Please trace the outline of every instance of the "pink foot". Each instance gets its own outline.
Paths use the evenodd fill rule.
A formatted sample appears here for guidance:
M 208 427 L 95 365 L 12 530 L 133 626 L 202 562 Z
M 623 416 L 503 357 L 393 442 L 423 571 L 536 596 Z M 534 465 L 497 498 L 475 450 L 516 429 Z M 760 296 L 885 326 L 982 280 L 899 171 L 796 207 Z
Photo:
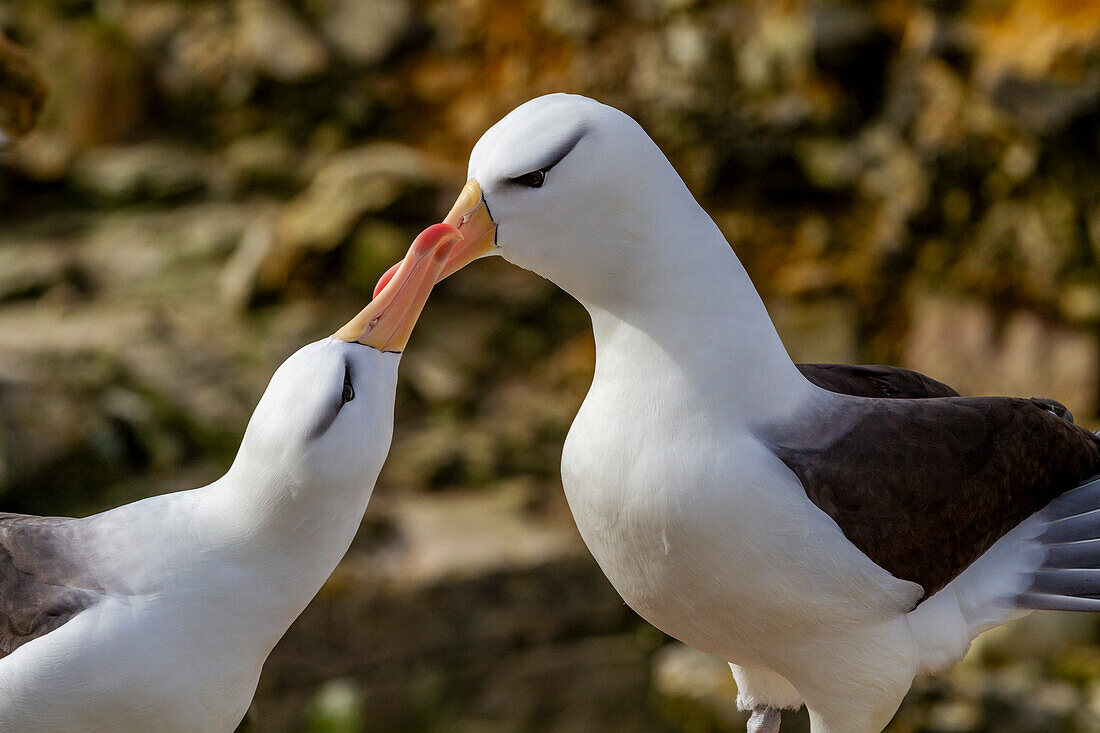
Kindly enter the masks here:
M 773 708 L 760 706 L 754 708 L 747 724 L 747 733 L 779 733 L 781 719 L 780 710 Z

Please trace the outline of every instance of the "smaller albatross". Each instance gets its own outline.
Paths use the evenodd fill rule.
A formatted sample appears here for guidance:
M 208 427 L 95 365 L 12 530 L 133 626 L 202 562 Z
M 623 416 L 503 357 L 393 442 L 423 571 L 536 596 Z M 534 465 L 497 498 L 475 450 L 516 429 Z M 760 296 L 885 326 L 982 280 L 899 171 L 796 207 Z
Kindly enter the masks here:
M 394 275 L 371 303 L 332 337 L 303 347 L 278 368 L 254 411 L 234 462 L 224 477 L 202 488 L 157 496 L 81 519 L 0 514 L 0 730 L 24 733 L 89 733 L 93 731 L 231 732 L 245 715 L 267 655 L 323 584 L 352 541 L 390 445 L 399 355 L 458 235 L 453 227 L 441 223 L 423 231 Z
M 557 93 L 519 106 L 482 136 L 469 158 L 469 180 L 446 220 L 463 232 L 443 275 L 485 254 L 497 254 L 554 282 L 586 306 L 594 326 L 596 362 L 592 386 L 568 434 L 561 461 L 564 490 L 583 539 L 613 585 L 634 610 L 670 635 L 731 663 L 751 732 L 776 732 L 781 708 L 808 707 L 813 733 L 872 733 L 886 726 L 916 674 L 942 669 L 963 656 L 976 634 L 1034 607 L 1100 611 L 1100 481 L 1100 439 L 1077 426 L 1064 408 L 1048 400 L 958 396 L 950 387 L 904 369 L 792 363 L 748 275 L 722 235 L 655 144 L 629 115 L 589 99 Z

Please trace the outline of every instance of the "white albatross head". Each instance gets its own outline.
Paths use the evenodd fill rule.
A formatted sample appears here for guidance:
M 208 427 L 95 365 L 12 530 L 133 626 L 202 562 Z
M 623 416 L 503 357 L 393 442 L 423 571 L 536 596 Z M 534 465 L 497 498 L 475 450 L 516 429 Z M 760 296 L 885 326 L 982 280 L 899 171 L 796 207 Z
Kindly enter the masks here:
M 804 398 L 809 385 L 790 359 L 751 280 L 718 227 L 692 195 L 665 155 L 634 119 L 619 110 L 579 95 L 553 94 L 533 99 L 509 113 L 482 136 L 470 155 L 467 184 L 444 221 L 455 226 L 464 237 L 454 248 L 443 277 L 482 256 L 493 253 L 549 279 L 584 305 L 592 318 L 597 350 L 611 366 L 648 364 L 651 375 L 661 363 L 708 400 L 737 400 L 741 413 L 758 417 L 780 412 Z
M 684 230 L 706 225 L 718 233 L 662 152 L 635 120 L 619 110 L 585 97 L 567 94 L 553 94 L 533 99 L 512 111 L 483 135 L 469 157 L 469 180 L 445 221 L 457 227 L 463 236 L 444 272 L 445 277 L 480 256 L 496 253 L 515 264 L 548 278 L 585 304 L 608 307 L 631 300 L 636 293 L 662 287 L 662 279 L 681 261 L 690 241 L 685 241 Z
M 250 419 L 235 465 L 249 472 L 267 474 L 269 484 L 353 489 L 372 485 L 390 448 L 398 362 L 417 319 L 455 244 L 461 237 L 452 226 L 437 223 L 417 237 L 404 260 L 370 304 L 331 337 L 307 345 L 292 355 L 277 369 Z

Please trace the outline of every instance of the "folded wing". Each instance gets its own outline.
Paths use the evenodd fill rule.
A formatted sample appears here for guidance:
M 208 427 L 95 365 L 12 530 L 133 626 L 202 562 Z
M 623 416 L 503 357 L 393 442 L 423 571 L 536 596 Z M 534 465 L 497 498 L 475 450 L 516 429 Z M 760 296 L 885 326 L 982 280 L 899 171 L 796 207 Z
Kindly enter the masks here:
M 101 598 L 102 594 L 97 588 L 88 587 L 85 576 L 69 559 L 68 553 L 78 537 L 80 520 L 66 518 L 0 514 L 0 659 L 19 647 L 60 627 Z
M 796 474 L 811 501 L 836 521 L 847 538 L 873 561 L 897 577 L 921 584 L 927 598 L 952 580 L 1013 527 L 1100 471 L 1100 443 L 1095 436 L 1056 413 L 1048 401 L 1010 398 L 865 399 L 837 395 L 785 425 L 770 425 L 761 431 L 779 458 Z
M 851 365 L 813 363 L 796 365 L 805 378 L 817 386 L 836 393 L 863 397 L 908 399 L 958 396 L 957 392 L 947 385 L 914 371 L 885 365 Z

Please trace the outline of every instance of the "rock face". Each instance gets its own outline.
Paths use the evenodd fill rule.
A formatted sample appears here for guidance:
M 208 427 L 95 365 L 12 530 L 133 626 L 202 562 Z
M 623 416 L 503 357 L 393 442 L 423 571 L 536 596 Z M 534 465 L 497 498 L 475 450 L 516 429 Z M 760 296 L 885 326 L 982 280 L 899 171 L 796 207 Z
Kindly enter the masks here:
M 437 194 L 459 171 L 445 160 L 435 159 L 411 148 L 391 143 L 375 143 L 337 154 L 320 168 L 305 191 L 288 203 L 276 226 L 273 247 L 260 266 L 258 286 L 274 291 L 282 287 L 299 261 L 308 254 L 329 252 L 344 243 L 367 214 L 376 214 L 395 204 L 399 199 L 424 193 Z
M 524 495 L 513 488 L 491 489 L 472 497 L 453 496 L 392 504 L 384 501 L 370 511 L 370 521 L 385 528 L 373 541 L 358 543 L 268 662 L 252 720 L 257 730 L 301 731 L 310 700 L 325 693 L 324 682 L 335 679 L 349 680 L 351 696 L 367 714 L 365 730 L 413 729 L 426 718 L 438 730 L 486 723 L 506 729 L 647 730 L 652 719 L 645 702 L 649 675 L 645 659 L 661 637 L 638 638 L 639 624 L 589 561 L 571 523 L 523 511 Z M 344 629 L 337 642 L 334 629 Z
M 1066 327 L 1036 313 L 1023 310 L 1004 313 L 989 305 L 973 301 L 956 301 L 934 296 L 922 296 L 915 299 L 912 314 L 912 325 L 905 347 L 905 362 L 919 371 L 935 373 L 962 393 L 971 394 L 990 393 L 1010 395 L 1071 394 L 1085 405 L 1097 404 L 1097 385 L 1095 375 L 1100 372 L 1100 345 L 1095 334 Z
M 0 127 L 41 125 L 0 156 L 0 510 L 73 514 L 208 481 L 227 466 L 255 401 L 275 366 L 301 344 L 329 334 L 365 303 L 376 280 L 419 230 L 445 213 L 464 180 L 465 157 L 480 134 L 512 107 L 538 94 L 564 90 L 589 94 L 630 112 L 650 131 L 726 235 L 762 292 L 792 355 L 801 360 L 893 363 L 922 370 L 966 392 L 1051 396 L 1093 428 L 1100 408 L 1100 5 L 1076 0 L 835 1 L 798 3 L 590 0 L 156 0 L 13 0 L 0 6 L 0 27 L 41 66 L 52 93 L 46 106 L 33 89 Z M 394 446 L 355 550 L 270 661 L 252 715 L 255 730 L 654 730 L 717 731 L 743 728 L 725 665 L 672 644 L 630 614 L 577 543 L 557 477 L 562 440 L 588 385 L 595 354 L 584 310 L 550 284 L 499 261 L 485 261 L 438 287 L 403 360 Z M 894 731 L 1064 731 L 1097 729 L 1100 636 L 1093 621 L 1043 616 L 990 637 L 956 673 L 919 685 L 897 716 Z M 0 46 L 0 110 L 9 110 L 13 75 Z M 805 718 L 791 716 L 784 729 L 804 730 Z
M 385 60 L 406 37 L 411 30 L 414 20 L 413 8 L 409 0 L 313 0 L 311 10 L 316 17 L 323 33 L 347 62 L 359 66 L 371 65 Z
M 146 143 L 125 147 L 99 148 L 80 157 L 71 172 L 71 181 L 77 190 L 100 204 L 111 205 L 175 199 L 198 193 L 207 185 L 206 175 L 201 166 L 201 159 L 175 146 L 162 143 Z
M 296 82 L 319 74 L 325 70 L 328 60 L 324 46 L 299 20 L 291 7 L 278 0 L 238 0 L 235 9 L 238 20 L 238 46 L 243 61 L 261 73 L 281 82 Z
M 7 138 L 14 138 L 28 133 L 35 125 L 44 104 L 47 92 L 45 82 L 36 64 L 26 52 L 6 38 L 0 32 L 0 132 Z

